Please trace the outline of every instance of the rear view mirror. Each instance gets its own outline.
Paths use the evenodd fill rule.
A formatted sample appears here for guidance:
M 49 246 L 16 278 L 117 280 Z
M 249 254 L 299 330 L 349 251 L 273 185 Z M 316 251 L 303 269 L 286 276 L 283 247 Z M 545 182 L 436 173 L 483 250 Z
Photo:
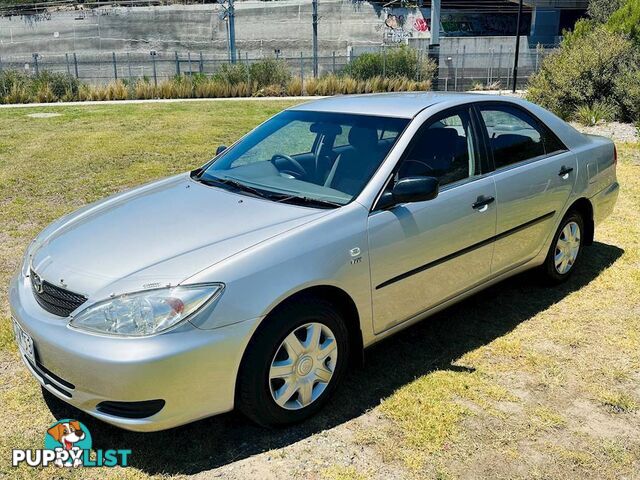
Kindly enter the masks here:
M 223 145 L 221 145 L 217 147 L 216 152 L 216 156 L 220 154 L 226 150 L 227 148 L 227 146 Z
M 431 200 L 437 197 L 439 190 L 439 180 L 433 177 L 419 176 L 407 177 L 398 181 L 390 192 L 385 192 L 381 197 L 378 203 L 378 208 L 388 208 L 401 203 L 407 203 Z

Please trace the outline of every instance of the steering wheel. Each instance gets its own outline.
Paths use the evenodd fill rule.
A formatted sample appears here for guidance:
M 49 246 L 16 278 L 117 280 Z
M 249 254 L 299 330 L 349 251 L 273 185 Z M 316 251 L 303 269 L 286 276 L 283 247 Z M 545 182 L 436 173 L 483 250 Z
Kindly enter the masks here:
M 307 176 L 307 173 L 303 166 L 296 160 L 290 156 L 285 154 L 277 153 L 272 156 L 271 161 L 277 169 L 277 167 L 275 163 L 276 159 L 280 158 L 285 160 L 289 162 L 294 168 L 293 170 L 283 170 L 279 173 L 285 173 L 290 174 L 296 178 L 304 177 Z
M 428 164 L 423 161 L 417 160 L 405 160 L 404 163 L 404 165 L 411 163 L 419 164 L 422 167 L 426 167 L 430 172 L 430 173 L 435 171 L 435 170 L 432 166 Z

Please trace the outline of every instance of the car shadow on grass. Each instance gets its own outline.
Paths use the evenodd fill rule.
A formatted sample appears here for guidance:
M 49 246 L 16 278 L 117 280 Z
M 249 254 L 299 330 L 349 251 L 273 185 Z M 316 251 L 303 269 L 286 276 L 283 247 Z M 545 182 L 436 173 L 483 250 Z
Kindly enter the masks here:
M 192 474 L 222 466 L 269 450 L 283 447 L 359 416 L 399 388 L 420 376 L 439 370 L 462 369 L 451 364 L 463 355 L 504 335 L 520 324 L 588 284 L 618 259 L 625 252 L 617 247 L 597 242 L 588 248 L 570 281 L 552 288 L 545 287 L 530 273 L 521 274 L 491 287 L 368 349 L 364 366 L 351 370 L 343 385 L 320 413 L 304 423 L 284 429 L 270 430 L 256 426 L 237 413 L 224 414 L 163 432 L 149 433 L 127 432 L 98 421 L 47 394 L 45 399 L 55 418 L 76 418 L 84 422 L 92 432 L 93 448 L 106 449 L 131 449 L 130 466 L 151 474 Z

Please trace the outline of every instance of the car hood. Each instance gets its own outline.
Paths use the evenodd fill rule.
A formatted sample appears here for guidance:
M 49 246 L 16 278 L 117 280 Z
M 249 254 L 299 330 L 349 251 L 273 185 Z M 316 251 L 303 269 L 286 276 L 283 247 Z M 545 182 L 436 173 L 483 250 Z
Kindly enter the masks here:
M 89 297 L 117 294 L 144 289 L 177 284 L 200 271 L 256 244 L 324 215 L 330 211 L 284 204 L 234 193 L 216 187 L 206 186 L 191 179 L 187 173 L 157 182 L 114 196 L 76 212 L 51 225 L 34 242 L 31 266 L 44 280 Z

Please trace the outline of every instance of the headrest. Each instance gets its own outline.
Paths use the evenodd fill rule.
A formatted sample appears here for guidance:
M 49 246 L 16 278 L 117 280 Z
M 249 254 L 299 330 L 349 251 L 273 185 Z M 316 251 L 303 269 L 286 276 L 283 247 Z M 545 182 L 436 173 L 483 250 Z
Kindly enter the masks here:
M 350 145 L 359 150 L 372 150 L 377 148 L 378 140 L 377 131 L 373 129 L 353 126 L 350 130 L 348 136 L 348 140 Z

